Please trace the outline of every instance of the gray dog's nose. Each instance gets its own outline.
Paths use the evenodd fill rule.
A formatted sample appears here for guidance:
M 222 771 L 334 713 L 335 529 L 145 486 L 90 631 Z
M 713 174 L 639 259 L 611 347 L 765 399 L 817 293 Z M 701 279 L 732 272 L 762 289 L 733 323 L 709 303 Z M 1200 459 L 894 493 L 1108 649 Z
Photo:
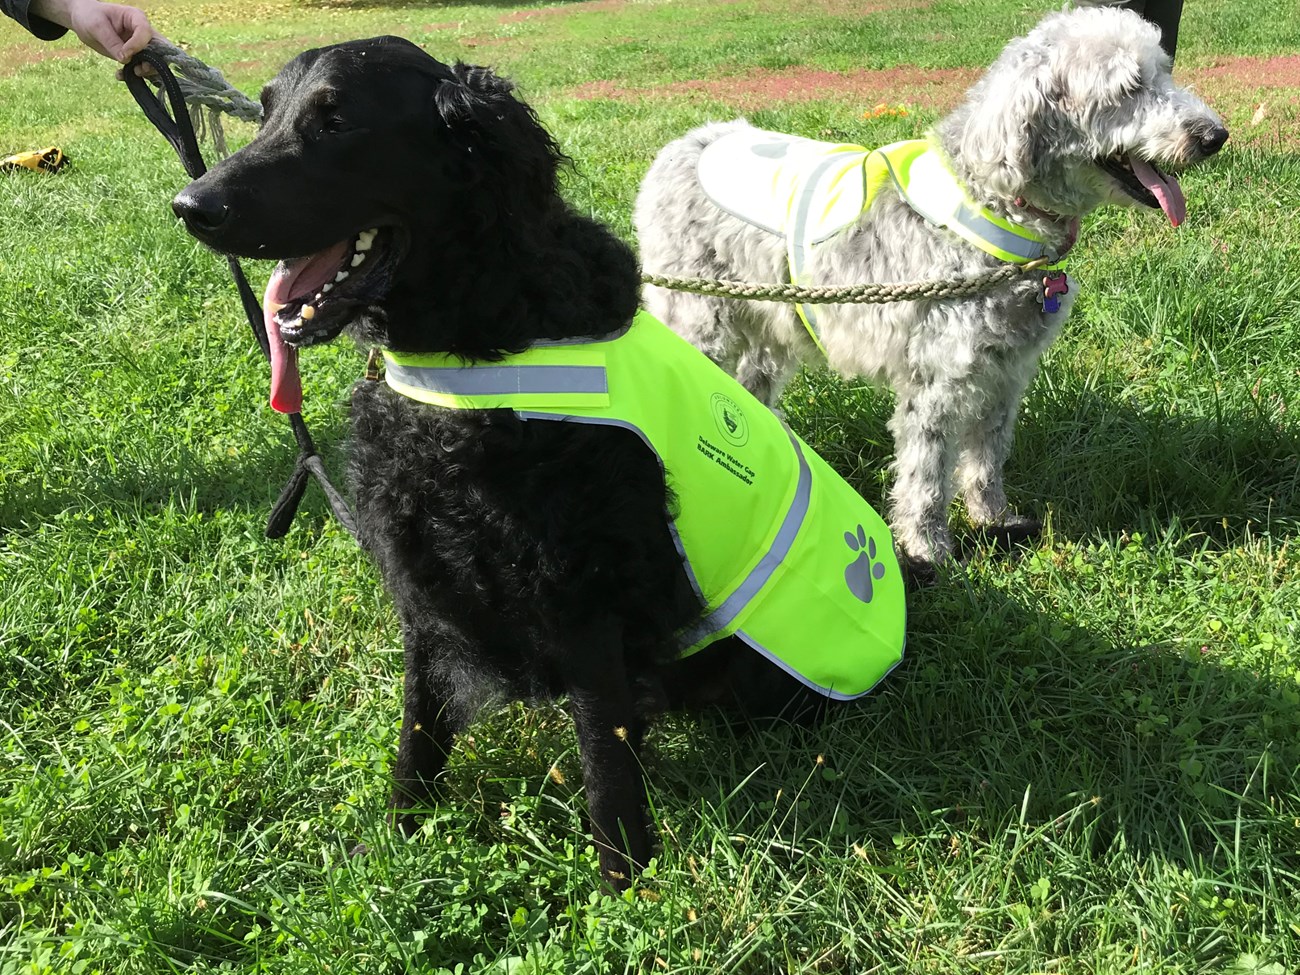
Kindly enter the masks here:
M 172 204 L 173 211 L 186 225 L 190 232 L 199 235 L 215 231 L 224 223 L 229 215 L 229 207 L 208 196 L 197 194 L 187 188 L 175 197 Z
M 1200 148 L 1203 155 L 1208 156 L 1214 154 L 1222 147 L 1229 137 L 1229 131 L 1224 126 L 1216 126 L 1200 136 Z

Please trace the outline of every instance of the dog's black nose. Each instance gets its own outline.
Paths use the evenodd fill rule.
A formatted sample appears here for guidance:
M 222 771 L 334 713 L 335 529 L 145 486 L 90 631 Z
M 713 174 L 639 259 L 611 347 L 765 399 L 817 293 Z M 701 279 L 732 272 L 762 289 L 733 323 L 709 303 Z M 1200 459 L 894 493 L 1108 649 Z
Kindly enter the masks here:
M 1216 126 L 1200 136 L 1200 148 L 1203 155 L 1208 156 L 1214 154 L 1222 147 L 1229 137 L 1229 131 L 1224 126 Z
M 190 232 L 199 235 L 215 231 L 225 222 L 229 215 L 229 207 L 216 200 L 210 195 L 194 193 L 188 188 L 175 197 L 172 204 L 173 211 L 186 225 Z

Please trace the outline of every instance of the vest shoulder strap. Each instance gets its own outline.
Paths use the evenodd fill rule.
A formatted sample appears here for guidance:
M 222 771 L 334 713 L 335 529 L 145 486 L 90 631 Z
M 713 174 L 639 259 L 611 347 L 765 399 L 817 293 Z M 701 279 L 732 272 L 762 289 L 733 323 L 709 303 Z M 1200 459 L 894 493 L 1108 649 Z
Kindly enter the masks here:
M 1025 263 L 1048 255 L 1045 241 L 1028 228 L 1014 224 L 975 202 L 955 176 L 940 152 L 927 142 L 919 141 L 910 143 L 898 143 L 877 150 L 900 194 L 913 209 L 927 220 L 956 234 L 980 250 L 1009 263 Z

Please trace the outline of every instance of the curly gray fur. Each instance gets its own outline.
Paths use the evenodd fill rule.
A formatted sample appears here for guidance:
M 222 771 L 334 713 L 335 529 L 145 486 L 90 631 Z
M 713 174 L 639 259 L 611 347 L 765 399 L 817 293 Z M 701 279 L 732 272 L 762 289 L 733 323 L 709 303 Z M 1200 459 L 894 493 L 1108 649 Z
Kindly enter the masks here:
M 1092 8 L 1051 14 L 1026 36 L 1012 41 L 959 107 L 935 128 L 939 144 L 972 197 L 998 214 L 1032 228 L 1056 249 L 1066 244 L 1073 221 L 1104 204 L 1134 205 L 1134 200 L 1096 162 L 1129 153 L 1173 173 L 1215 152 L 1228 135 L 1217 115 L 1194 95 L 1175 86 L 1156 29 L 1126 9 Z M 1010 452 L 1018 407 L 1042 354 L 1061 330 L 1079 287 L 1071 272 L 1071 289 L 1056 314 L 1044 314 L 1036 299 L 1037 279 L 1018 279 L 975 296 L 884 305 L 821 306 L 821 335 L 832 370 L 893 386 L 898 402 L 889 426 L 897 444 L 891 519 L 900 553 L 920 564 L 938 563 L 953 552 L 947 511 L 960 489 L 971 521 L 1020 537 L 1038 526 L 1010 510 L 1003 486 L 1003 466 Z M 789 280 L 784 241 L 717 208 L 700 188 L 695 169 L 703 147 L 748 122 L 737 120 L 698 127 L 662 149 L 641 186 L 635 216 L 643 263 L 650 273 L 754 281 Z M 812 252 L 800 283 L 813 286 L 965 277 L 986 271 L 999 261 L 927 223 L 887 184 L 858 220 Z M 775 404 L 797 364 L 821 359 L 791 307 L 769 302 L 746 302 L 646 287 L 647 308 L 715 360 L 770 406 Z

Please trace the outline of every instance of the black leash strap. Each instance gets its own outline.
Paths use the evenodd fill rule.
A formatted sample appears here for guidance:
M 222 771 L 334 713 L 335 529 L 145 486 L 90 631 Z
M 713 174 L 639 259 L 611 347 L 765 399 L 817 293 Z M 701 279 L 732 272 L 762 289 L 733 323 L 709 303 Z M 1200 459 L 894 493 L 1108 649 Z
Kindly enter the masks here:
M 123 69 L 128 88 L 147 117 L 174 148 L 191 179 L 197 179 L 207 171 L 181 89 L 164 57 L 146 48 L 135 56 Z M 266 537 L 281 538 L 286 534 L 305 491 L 309 478 L 316 478 L 336 518 L 356 538 L 355 517 L 340 492 L 331 483 L 311 436 L 300 413 L 289 414 L 289 420 L 299 451 L 294 470 L 271 511 L 266 528 Z M 264 356 L 270 355 L 262 307 L 249 285 L 237 259 L 227 256 L 227 262 L 239 293 L 245 314 Z M 146 63 L 152 65 L 172 107 L 169 114 L 160 97 L 154 95 L 145 79 L 136 75 L 135 68 Z

